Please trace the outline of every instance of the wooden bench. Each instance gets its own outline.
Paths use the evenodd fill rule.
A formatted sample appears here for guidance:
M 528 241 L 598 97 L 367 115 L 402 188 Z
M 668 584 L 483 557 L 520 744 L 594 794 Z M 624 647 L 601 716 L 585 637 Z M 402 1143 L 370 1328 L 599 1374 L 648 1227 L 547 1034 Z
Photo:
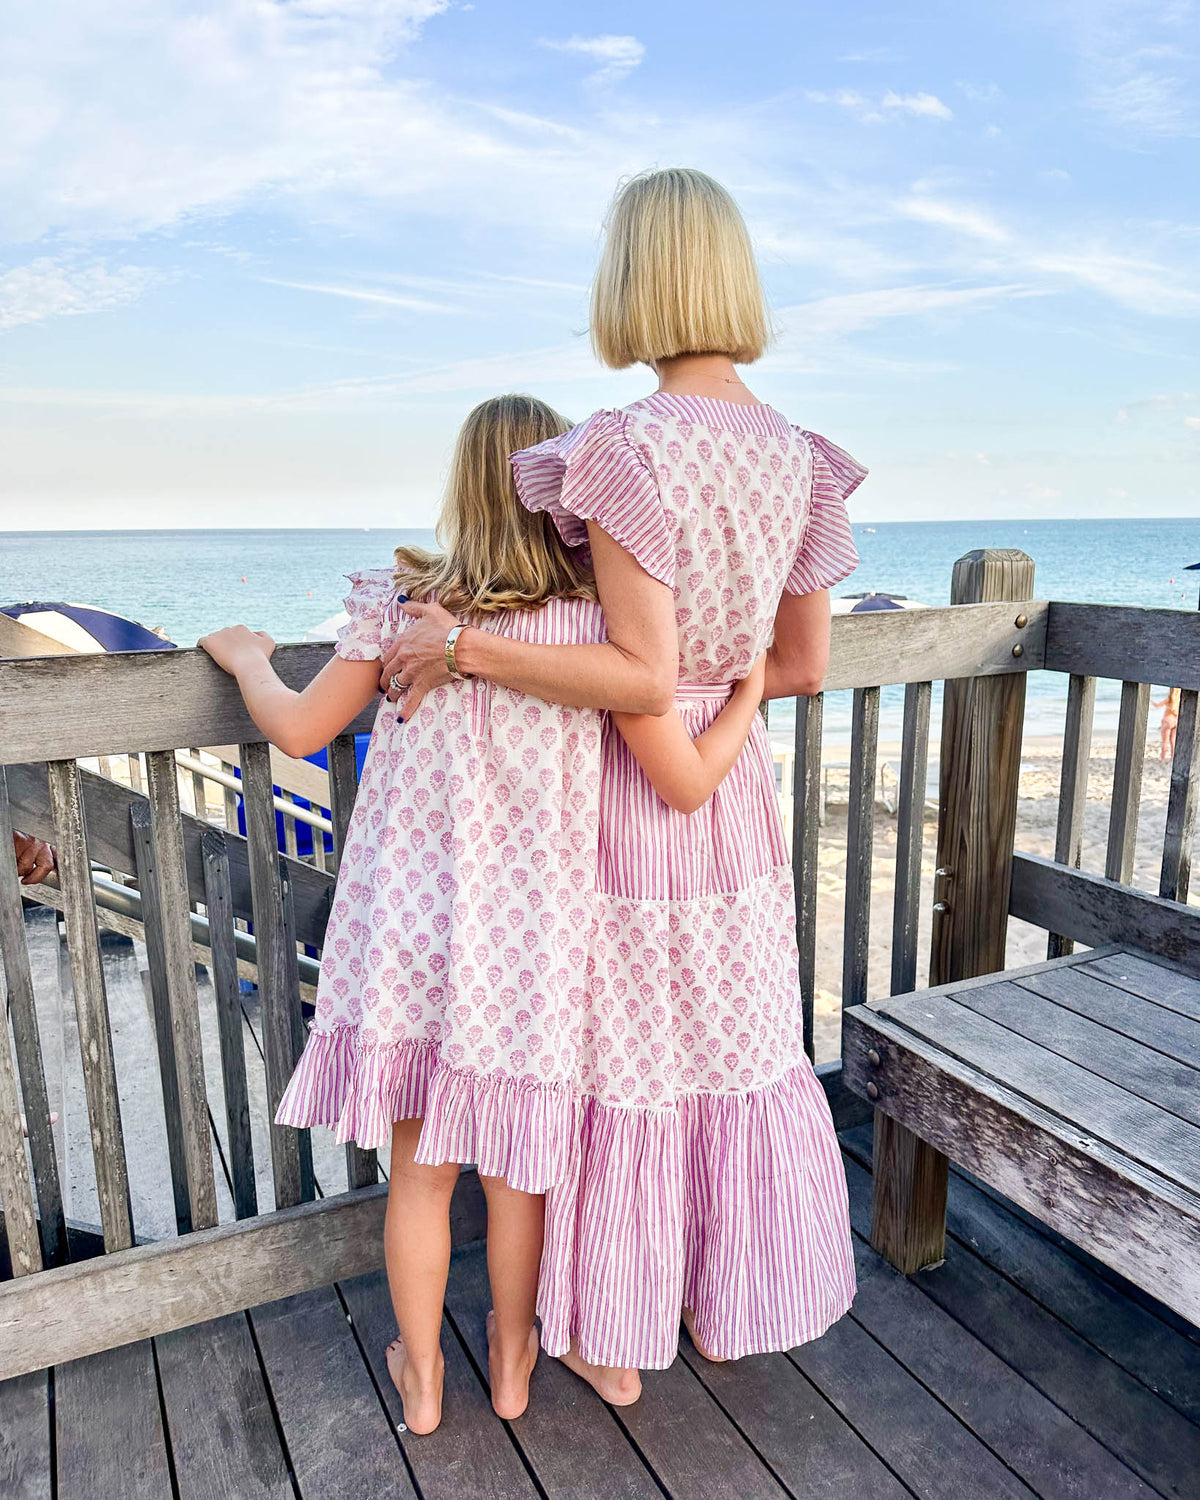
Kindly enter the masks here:
M 945 1157 L 952 1160 L 1189 1320 L 1200 1325 L 1200 979 L 1178 963 L 1116 943 L 1038 964 L 872 1001 L 846 1012 L 843 1061 L 847 1085 L 876 1105 L 872 1243 L 907 1273 L 941 1259 L 945 1228 Z M 905 1149 L 912 1137 L 937 1151 Z

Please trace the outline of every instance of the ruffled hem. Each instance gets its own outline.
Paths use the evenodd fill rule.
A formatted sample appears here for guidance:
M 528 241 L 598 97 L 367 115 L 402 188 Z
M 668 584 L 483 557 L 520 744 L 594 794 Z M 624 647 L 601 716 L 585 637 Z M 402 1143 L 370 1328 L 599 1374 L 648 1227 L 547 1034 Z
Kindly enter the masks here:
M 281 1100 L 274 1123 L 301 1128 L 319 1124 L 335 1127 L 338 1144 L 354 1141 L 364 1149 L 385 1149 L 390 1143 L 393 1122 L 409 1119 L 424 1120 L 415 1160 L 420 1164 L 473 1163 L 482 1175 L 504 1178 L 517 1191 L 540 1194 L 564 1178 L 571 1155 L 570 1144 L 576 1129 L 577 1107 L 571 1087 L 448 1068 L 440 1062 L 436 1045 L 415 1041 L 359 1047 L 357 1028 L 347 1026 L 312 1033 Z
M 336 653 L 347 661 L 363 661 L 379 659 L 382 654 L 382 632 L 385 619 L 396 601 L 397 592 L 392 571 L 388 569 L 359 570 L 346 576 L 351 585 L 351 592 L 343 602 L 349 618 L 337 631 Z
M 568 547 L 587 545 L 586 521 L 592 520 L 614 538 L 654 578 L 672 588 L 675 580 L 676 552 L 655 476 L 629 439 L 624 413 L 601 410 L 562 436 L 510 455 L 519 498 L 530 512 L 547 511 Z
M 584 1359 L 620 1367 L 666 1368 L 677 1353 L 681 1307 L 692 1309 L 698 1338 L 714 1356 L 730 1359 L 787 1349 L 818 1337 L 848 1309 L 856 1291 L 845 1175 L 824 1091 L 805 1061 L 775 1083 L 752 1093 L 686 1094 L 673 1109 L 652 1112 L 616 1109 L 587 1100 L 570 1177 L 547 1195 L 546 1241 L 539 1294 L 543 1347 L 560 1356 L 574 1338 Z

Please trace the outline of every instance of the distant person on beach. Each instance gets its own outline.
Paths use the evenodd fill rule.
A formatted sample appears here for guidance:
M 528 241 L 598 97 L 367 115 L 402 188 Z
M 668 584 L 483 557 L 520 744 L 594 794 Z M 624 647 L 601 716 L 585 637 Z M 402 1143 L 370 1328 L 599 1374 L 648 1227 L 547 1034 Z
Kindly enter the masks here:
M 1154 703 L 1153 707 L 1161 707 L 1163 711 L 1160 723 L 1160 761 L 1165 762 L 1173 759 L 1177 730 L 1181 691 L 1179 688 L 1170 688 L 1165 698 Z
M 689 818 L 665 804 L 617 731 L 605 728 L 600 767 L 599 929 L 588 965 L 577 1122 L 548 1190 L 539 1300 L 543 1344 L 614 1405 L 637 1400 L 640 1367 L 666 1368 L 677 1355 L 681 1316 L 702 1356 L 715 1360 L 790 1348 L 818 1336 L 849 1307 L 855 1288 L 846 1181 L 826 1096 L 805 1055 L 791 874 L 765 726 L 757 715 L 745 749 L 710 801 Z M 866 471 L 840 448 L 756 399 L 737 372 L 765 352 L 769 323 L 748 233 L 730 194 L 702 172 L 671 168 L 636 177 L 616 195 L 592 298 L 591 335 L 597 355 L 612 369 L 644 364 L 658 376 L 654 393 L 514 454 L 518 488 L 530 513 L 551 518 L 569 548 L 589 547 L 611 645 L 556 645 L 478 628 L 443 604 L 406 604 L 416 622 L 384 654 L 381 684 L 398 697 L 407 716 L 450 676 L 447 649 L 485 702 L 502 687 L 577 707 L 665 712 L 672 699 L 690 733 L 703 731 L 765 648 L 767 697 L 818 693 L 829 657 L 830 589 L 858 563 L 844 503 Z M 494 954 L 486 943 L 463 961 L 484 966 Z
M 53 848 L 43 840 L 20 832 L 13 833 L 18 875 L 23 885 L 41 884 L 56 869 L 56 863 Z
M 596 923 L 601 717 L 595 708 L 554 706 L 532 692 L 454 676 L 454 637 L 441 641 L 447 682 L 404 713 L 380 701 L 325 935 L 313 1031 L 278 1109 L 277 1124 L 334 1124 L 338 1141 L 391 1151 L 384 1252 L 400 1336 L 386 1354 L 410 1431 L 427 1434 L 440 1422 L 443 1366 L 440 1338 L 450 1247 L 449 1203 L 461 1162 L 477 1163 L 488 1204 L 488 1262 L 494 1303 L 488 1323 L 491 1398 L 498 1415 L 515 1419 L 525 1408 L 538 1345 L 534 1322 L 547 1187 L 566 1181 L 575 1144 L 577 1085 Z M 480 632 L 549 652 L 580 650 L 626 674 L 622 705 L 668 711 L 660 717 L 619 716 L 656 794 L 687 812 L 702 804 L 738 759 L 763 697 L 765 666 L 760 653 L 748 653 L 720 713 L 689 734 L 670 702 L 672 659 L 650 660 L 651 630 L 631 561 L 624 568 L 633 586 L 605 627 L 588 558 L 564 543 L 550 519 L 520 505 L 508 454 L 566 434 L 568 423 L 530 396 L 507 396 L 484 402 L 470 414 L 460 434 L 439 527 L 442 554 L 399 547 L 394 567 L 355 574 L 335 657 L 301 694 L 284 687 L 270 666 L 270 638 L 236 625 L 199 642 L 238 682 L 255 723 L 286 754 L 307 755 L 340 733 L 379 692 L 379 661 L 417 622 L 405 600 L 442 601 Z

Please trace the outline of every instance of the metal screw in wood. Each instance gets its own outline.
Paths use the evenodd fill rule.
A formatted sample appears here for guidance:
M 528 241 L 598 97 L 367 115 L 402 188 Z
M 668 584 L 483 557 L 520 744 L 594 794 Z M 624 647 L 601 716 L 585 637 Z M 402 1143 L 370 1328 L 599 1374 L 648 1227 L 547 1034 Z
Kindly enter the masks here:
M 948 913 L 950 909 L 948 903 L 939 901 L 933 904 L 932 911 L 940 915 L 944 915 Z
M 866 1087 L 866 1093 L 868 1098 L 873 1101 L 878 1099 L 879 1095 L 879 1090 L 876 1084 L 869 1082 Z
M 1014 623 L 1017 629 L 1024 628 L 1028 622 L 1028 616 L 1023 613 L 1016 616 Z
M 879 1067 L 881 1060 L 880 1055 L 876 1049 L 869 1049 L 868 1054 L 868 1062 L 874 1067 Z
M 1012 648 L 1012 655 L 1015 657 L 1021 657 L 1023 654 L 1023 645 L 1018 642 Z

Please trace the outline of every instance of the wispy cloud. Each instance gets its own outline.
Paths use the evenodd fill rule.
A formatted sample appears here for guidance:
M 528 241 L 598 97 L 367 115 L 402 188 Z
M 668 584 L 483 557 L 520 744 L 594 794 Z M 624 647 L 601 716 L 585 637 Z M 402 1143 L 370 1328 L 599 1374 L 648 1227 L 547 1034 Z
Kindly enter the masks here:
M 875 124 L 906 114 L 921 116 L 947 121 L 953 118 L 953 111 L 935 95 L 925 92 L 902 94 L 889 89 L 878 100 L 857 90 L 843 88 L 832 90 L 807 90 L 806 95 L 808 101 L 819 104 L 833 104 L 854 111 L 863 123 Z
M 1018 297 L 1033 295 L 1036 290 L 1023 282 L 969 287 L 910 285 L 826 297 L 781 309 L 777 316 L 783 331 L 780 344 L 790 347 L 817 339 L 843 335 L 863 330 L 889 319 L 967 310 Z
M 646 48 L 635 36 L 606 34 L 589 37 L 575 35 L 565 40 L 541 39 L 540 45 L 553 50 L 587 56 L 601 65 L 591 76 L 589 81 L 601 83 L 615 82 L 627 76 L 644 61 Z
M 435 302 L 425 298 L 401 295 L 368 287 L 358 287 L 306 282 L 267 277 L 258 277 L 265 284 L 391 307 L 413 312 L 426 313 L 453 314 L 462 310 L 450 304 Z
M 915 196 L 900 201 L 896 206 L 898 212 L 905 218 L 946 227 L 976 239 L 996 244 L 1006 243 L 1012 238 L 1011 234 L 988 213 L 975 207 L 924 196 Z
M 1194 83 L 1185 75 L 1200 18 L 1194 0 L 1075 0 L 1064 8 L 1072 28 L 1090 108 L 1135 140 L 1150 137 L 1200 137 L 1200 119 Z
M 156 277 L 156 273 L 147 268 L 127 264 L 110 270 L 104 263 L 79 264 L 41 256 L 27 264 L 0 273 L 0 329 L 41 322 L 56 317 L 93 313 L 126 306 L 137 300 Z
M 1184 281 L 1177 271 L 1158 263 L 1100 249 L 1033 253 L 1029 259 L 1030 268 L 1052 276 L 1066 278 L 1097 292 L 1133 310 L 1155 316 L 1200 316 L 1200 290 Z

